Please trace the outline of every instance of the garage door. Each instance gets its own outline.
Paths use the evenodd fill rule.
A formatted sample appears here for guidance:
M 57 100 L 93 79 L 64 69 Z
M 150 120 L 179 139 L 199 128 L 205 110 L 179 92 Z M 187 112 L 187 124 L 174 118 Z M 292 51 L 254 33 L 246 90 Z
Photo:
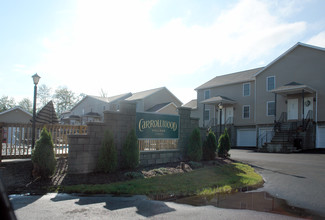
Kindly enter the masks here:
M 317 141 L 316 148 L 325 148 L 325 128 L 323 125 L 322 127 L 318 126 L 317 129 Z
M 240 147 L 255 147 L 256 145 L 256 130 L 254 129 L 238 129 L 237 132 L 237 146 Z

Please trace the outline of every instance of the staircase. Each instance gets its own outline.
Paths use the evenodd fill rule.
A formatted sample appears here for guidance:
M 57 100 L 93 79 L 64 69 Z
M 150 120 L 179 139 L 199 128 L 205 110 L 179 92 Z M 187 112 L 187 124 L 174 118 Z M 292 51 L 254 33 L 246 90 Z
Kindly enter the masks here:
M 270 143 L 265 143 L 262 147 L 262 151 L 273 152 L 284 152 L 282 153 L 291 152 L 297 150 L 295 146 L 294 145 L 294 140 L 296 135 L 297 123 L 293 122 L 284 122 L 280 124 L 275 128 L 275 133 Z

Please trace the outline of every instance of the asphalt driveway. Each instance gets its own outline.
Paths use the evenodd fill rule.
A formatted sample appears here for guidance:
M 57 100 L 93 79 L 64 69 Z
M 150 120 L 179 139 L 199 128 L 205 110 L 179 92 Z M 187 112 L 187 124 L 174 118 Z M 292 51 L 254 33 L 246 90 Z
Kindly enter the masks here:
M 325 154 L 318 154 L 296 153 L 290 154 L 268 153 L 258 153 L 251 150 L 240 150 L 234 149 L 230 151 L 231 157 L 233 159 L 250 164 L 262 175 L 266 182 L 263 188 L 259 189 L 259 191 L 265 191 L 276 197 L 287 200 L 289 204 L 298 207 L 308 209 L 325 217 Z

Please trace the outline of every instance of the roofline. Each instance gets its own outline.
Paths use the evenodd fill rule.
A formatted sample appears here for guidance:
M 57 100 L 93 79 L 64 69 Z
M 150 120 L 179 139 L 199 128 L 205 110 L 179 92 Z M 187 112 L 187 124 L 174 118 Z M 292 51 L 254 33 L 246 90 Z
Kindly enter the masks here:
M 282 54 L 276 58 L 276 59 L 271 62 L 261 70 L 258 72 L 254 74 L 254 77 L 258 76 L 261 73 L 267 69 L 279 60 L 291 52 L 299 46 L 301 46 L 309 48 L 318 50 L 325 51 L 325 48 L 320 47 L 299 42 L 297 42 L 297 43 Z
M 171 102 L 167 104 L 161 108 L 154 112 L 157 112 L 163 109 L 172 104 L 173 105 L 176 107 L 177 110 L 177 107 L 175 103 L 173 102 Z
M 7 113 L 16 109 L 18 109 L 31 116 L 33 116 L 33 115 L 19 106 L 15 106 L 15 107 L 9 109 L 2 112 L 0 112 L 0 115 Z
M 148 97 L 149 96 L 156 93 L 156 92 L 160 91 L 165 88 L 167 87 L 158 87 L 158 88 L 143 90 L 145 91 L 141 91 L 134 93 L 131 94 L 133 95 L 127 98 L 127 99 L 132 97 L 132 96 L 138 94 L 136 93 L 148 92 L 146 91 L 156 90 L 156 91 L 141 98 L 129 100 L 126 101 L 134 101 L 141 100 Z
M 246 82 L 250 82 L 255 81 L 255 78 L 253 78 L 249 80 L 245 80 L 234 82 L 228 83 L 216 86 L 211 86 L 205 87 L 198 89 L 199 88 L 198 86 L 195 90 L 194 88 L 195 91 L 206 89 L 216 88 L 219 87 L 231 85 L 238 84 Z M 235 73 L 231 73 L 229 74 L 233 74 Z M 224 75 L 219 75 L 222 76 Z

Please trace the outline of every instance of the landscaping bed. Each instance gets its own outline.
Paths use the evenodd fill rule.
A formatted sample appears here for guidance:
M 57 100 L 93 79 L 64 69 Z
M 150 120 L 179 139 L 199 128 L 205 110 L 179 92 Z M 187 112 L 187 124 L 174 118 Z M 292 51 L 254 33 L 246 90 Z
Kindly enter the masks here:
M 16 162 L 6 162 L 1 164 L 1 173 L 2 179 L 7 188 L 8 194 L 25 194 L 23 193 L 40 194 L 50 191 L 69 192 L 74 192 L 79 190 L 84 193 L 123 193 L 125 192 L 133 194 L 139 193 L 150 194 L 150 193 L 137 188 L 137 185 L 133 186 L 134 190 L 138 190 L 140 192 L 128 191 L 127 186 L 123 186 L 123 183 L 127 183 L 127 185 L 133 184 L 132 181 L 157 179 L 151 177 L 164 176 L 172 174 L 180 174 L 191 173 L 191 175 L 199 175 L 192 171 L 201 168 L 207 173 L 203 175 L 210 175 L 217 172 L 208 168 L 217 168 L 216 170 L 224 169 L 226 165 L 232 166 L 233 161 L 229 159 L 216 158 L 214 161 L 206 161 L 198 163 L 192 162 L 171 163 L 151 166 L 143 166 L 133 170 L 125 170 L 108 174 L 104 173 L 78 174 L 67 174 L 67 158 L 59 158 L 57 161 L 57 168 L 55 173 L 49 180 L 33 179 L 31 175 L 32 167 L 32 161 Z M 111 184 L 113 188 L 115 182 L 118 182 L 119 187 L 106 191 L 107 186 Z M 177 185 L 179 181 L 190 181 L 188 180 L 175 180 L 175 185 Z M 90 190 L 96 186 L 100 186 L 100 189 Z M 145 182 L 138 182 L 137 184 L 143 185 Z M 193 178 L 200 178 L 202 177 L 197 177 L 193 176 Z M 174 176 L 183 176 L 181 175 L 171 175 Z M 193 188 L 190 192 L 194 193 Z M 163 182 L 167 182 L 164 178 Z M 164 186 L 160 186 L 162 190 Z M 179 189 L 175 188 L 174 191 Z

